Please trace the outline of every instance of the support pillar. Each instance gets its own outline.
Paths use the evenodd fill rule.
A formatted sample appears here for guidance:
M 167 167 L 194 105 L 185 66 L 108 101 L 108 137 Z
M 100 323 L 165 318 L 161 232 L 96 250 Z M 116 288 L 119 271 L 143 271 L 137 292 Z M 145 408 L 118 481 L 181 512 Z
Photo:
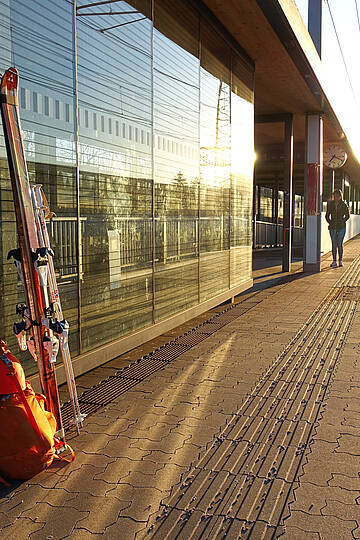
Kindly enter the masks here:
M 292 219 L 292 202 L 293 180 L 293 114 L 288 114 L 284 123 L 285 130 L 284 153 L 284 203 L 283 226 L 283 240 L 282 263 L 282 272 L 289 272 L 291 269 Z
M 306 144 L 305 155 L 306 159 L 305 178 L 305 249 L 303 266 L 304 272 L 320 272 L 321 268 L 321 218 L 322 196 L 323 172 L 323 121 L 320 114 L 308 114 L 306 118 Z

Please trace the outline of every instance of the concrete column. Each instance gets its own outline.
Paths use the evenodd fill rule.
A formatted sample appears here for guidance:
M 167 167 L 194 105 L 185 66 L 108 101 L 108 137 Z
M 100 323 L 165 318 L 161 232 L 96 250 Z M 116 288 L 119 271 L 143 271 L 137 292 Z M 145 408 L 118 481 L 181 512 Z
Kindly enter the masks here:
M 283 241 L 282 264 L 282 272 L 289 272 L 291 269 L 291 255 L 292 207 L 293 175 L 293 116 L 289 114 L 284 123 L 285 125 L 284 159 L 284 203 L 283 226 Z
M 323 172 L 323 121 L 320 114 L 308 114 L 306 118 L 306 144 L 305 155 L 306 159 L 305 176 L 305 207 L 304 211 L 305 221 L 305 241 L 304 260 L 303 267 L 305 272 L 320 272 L 321 266 L 321 218 L 322 196 Z

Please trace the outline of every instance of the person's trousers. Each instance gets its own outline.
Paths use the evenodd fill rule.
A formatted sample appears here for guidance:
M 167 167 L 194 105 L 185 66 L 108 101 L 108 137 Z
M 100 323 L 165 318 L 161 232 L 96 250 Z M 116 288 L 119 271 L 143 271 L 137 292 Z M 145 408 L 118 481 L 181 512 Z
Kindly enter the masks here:
M 333 229 L 329 230 L 332 243 L 332 250 L 333 260 L 336 261 L 337 257 L 337 251 L 339 256 L 339 260 L 342 260 L 343 254 L 343 241 L 345 236 L 346 230 L 345 228 L 339 230 Z

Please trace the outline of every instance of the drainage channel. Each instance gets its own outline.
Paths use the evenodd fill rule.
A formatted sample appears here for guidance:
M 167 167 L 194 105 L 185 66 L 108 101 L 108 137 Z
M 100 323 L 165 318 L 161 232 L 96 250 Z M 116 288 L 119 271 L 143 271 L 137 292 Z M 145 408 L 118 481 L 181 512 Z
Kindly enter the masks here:
M 200 343 L 219 330 L 250 310 L 264 299 L 264 295 L 270 294 L 266 291 L 270 286 L 252 294 L 243 301 L 227 307 L 222 311 L 180 336 L 172 340 L 148 354 L 143 356 L 128 366 L 123 368 L 84 392 L 78 398 L 82 414 L 91 415 L 151 375 L 179 357 L 187 351 Z M 72 409 L 69 402 L 65 402 L 62 407 L 63 424 L 66 431 L 71 428 Z M 300 274 L 296 273 L 279 279 L 275 286 L 283 286 L 292 281 L 299 278 Z

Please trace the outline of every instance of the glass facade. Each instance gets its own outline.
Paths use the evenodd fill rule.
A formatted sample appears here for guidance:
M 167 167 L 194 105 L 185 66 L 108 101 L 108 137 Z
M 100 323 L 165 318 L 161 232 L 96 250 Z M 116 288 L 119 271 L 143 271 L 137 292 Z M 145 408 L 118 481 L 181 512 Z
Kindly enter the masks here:
M 63 0 L 0 0 L 1 40 L 0 71 L 14 64 L 20 71 L 20 109 L 31 182 L 43 184 L 52 209 L 56 214 L 50 225 L 55 260 L 64 311 L 71 325 L 71 349 L 74 356 L 166 319 L 245 282 L 251 278 L 251 237 L 253 150 L 253 71 L 247 63 L 186 0 L 139 0 L 121 2 L 121 8 L 113 10 L 108 3 L 90 7 L 89 0 L 78 1 L 76 21 L 73 2 Z M 1 179 L 0 184 L 1 249 L 0 282 L 1 291 L 0 334 L 13 347 L 12 327 L 16 302 L 24 299 L 15 270 L 6 260 L 7 252 L 16 245 L 15 220 L 2 130 L 0 136 Z M 35 367 L 22 356 L 30 374 Z

